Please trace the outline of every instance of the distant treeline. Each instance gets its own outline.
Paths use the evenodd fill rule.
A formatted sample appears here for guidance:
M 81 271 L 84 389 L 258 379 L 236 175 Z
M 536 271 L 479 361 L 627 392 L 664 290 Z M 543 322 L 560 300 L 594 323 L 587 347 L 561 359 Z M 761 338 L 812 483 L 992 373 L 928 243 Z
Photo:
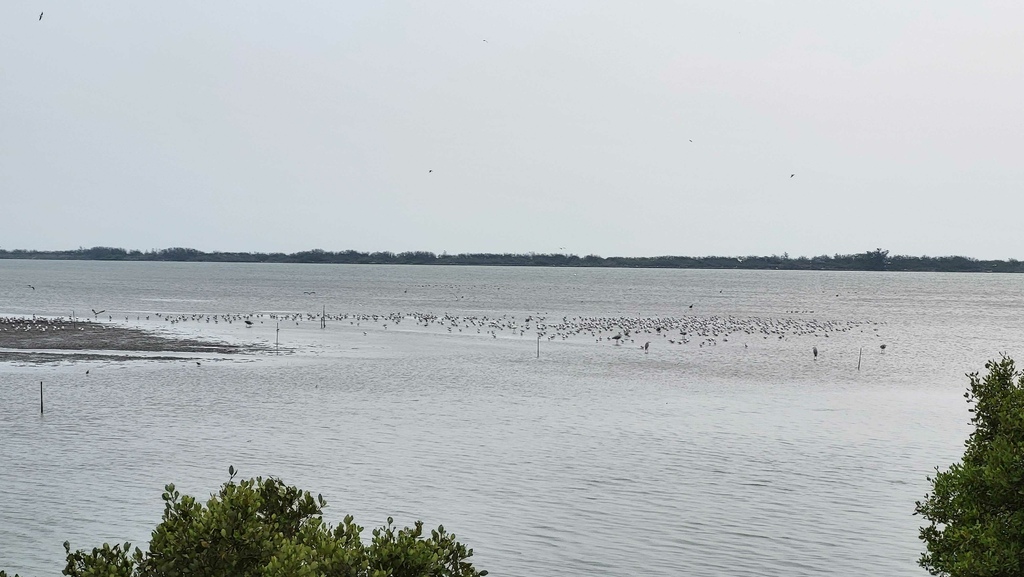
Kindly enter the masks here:
M 1017 260 L 981 260 L 960 256 L 937 257 L 892 255 L 882 249 L 856 254 L 792 258 L 788 255 L 733 257 L 716 256 L 700 257 L 677 256 L 633 257 L 603 257 L 595 255 L 539 254 L 535 253 L 519 254 L 470 253 L 449 255 L 422 251 L 404 252 L 361 252 L 353 250 L 333 252 L 318 249 L 293 253 L 205 252 L 188 248 L 172 248 L 149 251 L 129 250 L 107 247 L 93 247 L 66 251 L 0 250 L 0 259 L 134 261 L 351 264 L 388 264 L 577 267 L 718 269 L 785 270 L 982 272 L 1024 273 L 1024 264 Z

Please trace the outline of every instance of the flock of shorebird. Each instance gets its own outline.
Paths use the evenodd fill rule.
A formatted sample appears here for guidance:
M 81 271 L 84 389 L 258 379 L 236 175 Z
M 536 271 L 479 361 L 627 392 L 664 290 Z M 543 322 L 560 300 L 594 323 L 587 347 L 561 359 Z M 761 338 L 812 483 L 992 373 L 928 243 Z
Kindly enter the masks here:
M 204 313 L 135 315 L 136 321 L 156 319 L 173 325 L 189 323 L 235 324 L 240 323 L 250 328 L 268 321 L 278 324 L 285 322 L 299 326 L 304 322 L 315 322 L 322 326 L 327 322 L 344 323 L 361 329 L 398 327 L 404 323 L 414 325 L 420 329 L 433 329 L 452 334 L 473 334 L 489 336 L 494 339 L 501 337 L 527 337 L 551 341 L 587 338 L 597 343 L 618 346 L 640 342 L 639 348 L 647 353 L 653 340 L 659 340 L 675 347 L 695 343 L 698 347 L 715 346 L 731 342 L 743 342 L 744 348 L 751 339 L 776 340 L 804 337 L 824 338 L 858 329 L 877 337 L 881 323 L 868 321 L 843 321 L 810 319 L 797 316 L 789 317 L 686 316 L 680 317 L 633 317 L 567 316 L 555 317 L 539 314 L 486 316 L 395 312 L 386 314 L 344 313 L 339 314 L 293 313 L 211 314 Z M 72 319 L 63 317 L 0 317 L 0 331 L 31 331 L 64 330 L 72 328 Z M 818 349 L 816 344 L 812 349 L 813 358 L 818 359 Z M 884 353 L 887 344 L 880 344 L 880 351 Z M 131 320 L 130 315 L 123 318 L 127 323 Z M 107 321 L 113 321 L 113 315 L 108 315 Z
M 679 346 L 694 343 L 701 347 L 719 345 L 733 341 L 748 341 L 753 338 L 780 340 L 799 337 L 829 338 L 834 334 L 868 330 L 877 338 L 881 322 L 821 320 L 795 317 L 684 316 L 680 317 L 628 317 L 570 316 L 552 317 L 540 314 L 487 316 L 422 313 L 418 312 L 395 312 L 384 314 L 349 313 L 325 313 L 181 314 L 167 315 L 156 313 L 158 318 L 171 324 L 188 323 L 243 323 L 249 328 L 268 321 L 293 323 L 298 327 L 304 322 L 342 322 L 354 327 L 374 326 L 386 330 L 410 323 L 422 329 L 439 329 L 447 333 L 479 334 L 492 337 L 525 337 L 563 341 L 586 337 L 615 346 L 642 341 L 640 347 L 647 353 L 652 339 L 661 339 L 668 344 Z M 813 346 L 813 356 L 817 358 L 817 346 Z
M 0 331 L 7 332 L 14 332 L 19 331 L 26 332 L 35 331 L 40 332 L 69 330 L 75 328 L 72 319 L 63 317 L 41 317 L 34 316 L 30 317 L 0 317 Z M 76 327 L 80 330 L 86 330 L 81 327 Z

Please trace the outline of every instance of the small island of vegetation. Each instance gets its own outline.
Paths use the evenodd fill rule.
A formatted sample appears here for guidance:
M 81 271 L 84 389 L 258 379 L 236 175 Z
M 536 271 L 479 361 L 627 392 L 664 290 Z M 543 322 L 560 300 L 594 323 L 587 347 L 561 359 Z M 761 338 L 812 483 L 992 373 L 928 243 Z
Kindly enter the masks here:
M 941 257 L 890 255 L 888 250 L 877 249 L 863 253 L 791 257 L 786 252 L 782 255 L 733 257 L 717 256 L 694 257 L 690 256 L 618 257 L 548 253 L 485 253 L 437 254 L 425 251 L 393 252 L 362 252 L 351 250 L 335 252 L 316 249 L 292 253 L 230 252 L 205 252 L 190 248 L 173 248 L 145 251 L 106 247 L 95 247 L 64 251 L 10 250 L 0 249 L 0 259 L 200 262 L 275 263 L 356 264 L 500 266 L 713 269 L 857 271 L 976 272 L 1024 273 L 1024 263 L 1015 259 L 1001 260 L 981 260 L 963 256 L 945 256 Z

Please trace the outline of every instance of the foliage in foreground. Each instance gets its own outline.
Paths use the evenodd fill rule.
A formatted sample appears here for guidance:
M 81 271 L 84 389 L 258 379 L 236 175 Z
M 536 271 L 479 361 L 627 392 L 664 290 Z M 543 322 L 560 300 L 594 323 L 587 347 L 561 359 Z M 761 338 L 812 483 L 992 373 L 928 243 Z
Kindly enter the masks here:
M 963 460 L 931 478 L 932 492 L 916 505 L 916 514 L 922 515 L 931 524 L 920 529 L 920 538 L 925 542 L 927 550 L 919 560 L 920 565 L 934 575 L 1007 577 L 1024 575 L 1024 376 L 1016 369 L 1013 360 L 1005 357 L 985 364 L 988 374 L 981 378 L 975 373 L 969 375 L 970 389 L 964 396 L 972 406 L 974 431 L 965 443 Z
M 466 561 L 474 554 L 441 526 L 424 537 L 422 521 L 399 530 L 390 517 L 386 526 L 374 529 L 368 545 L 361 540 L 362 527 L 355 525 L 350 515 L 334 528 L 321 519 L 325 500 L 273 478 L 256 478 L 234 483 L 234 468 L 229 469 L 232 478 L 205 505 L 168 485 L 162 496 L 165 506 L 162 522 L 154 530 L 147 553 L 128 543 L 72 552 L 66 541 L 67 565 L 62 574 L 73 577 L 258 577 L 474 577 L 487 575 Z

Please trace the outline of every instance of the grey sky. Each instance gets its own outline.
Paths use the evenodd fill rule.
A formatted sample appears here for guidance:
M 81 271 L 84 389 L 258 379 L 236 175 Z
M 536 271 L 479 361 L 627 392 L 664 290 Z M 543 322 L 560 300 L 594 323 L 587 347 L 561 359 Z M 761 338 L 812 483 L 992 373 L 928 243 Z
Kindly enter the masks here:
M 185 246 L 206 250 L 287 251 L 323 249 L 539 252 L 615 255 L 833 254 L 887 248 L 896 253 L 1024 259 L 1024 4 L 1017 2 L 884 1 L 604 2 L 594 0 L 527 2 L 262 2 L 258 1 L 96 2 L 0 2 L 0 248 L 58 249 L 103 245 L 143 249 Z

